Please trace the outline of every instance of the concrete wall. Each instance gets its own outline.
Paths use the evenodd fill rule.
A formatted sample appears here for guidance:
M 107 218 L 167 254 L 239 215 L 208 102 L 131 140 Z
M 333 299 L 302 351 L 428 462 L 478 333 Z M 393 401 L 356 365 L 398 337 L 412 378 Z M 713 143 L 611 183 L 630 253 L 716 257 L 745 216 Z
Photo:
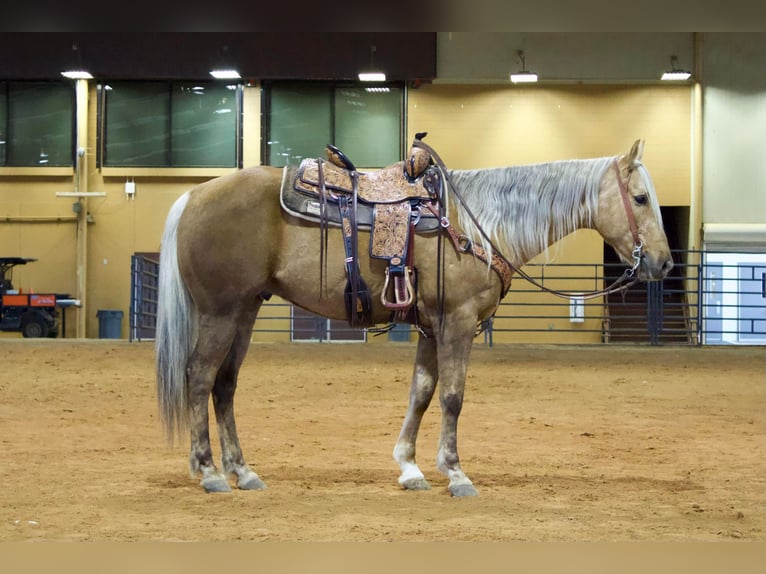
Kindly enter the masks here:
M 702 39 L 703 69 L 703 144 L 704 148 L 702 213 L 704 223 L 724 223 L 733 224 L 766 223 L 766 88 L 766 34 L 720 33 L 706 33 Z

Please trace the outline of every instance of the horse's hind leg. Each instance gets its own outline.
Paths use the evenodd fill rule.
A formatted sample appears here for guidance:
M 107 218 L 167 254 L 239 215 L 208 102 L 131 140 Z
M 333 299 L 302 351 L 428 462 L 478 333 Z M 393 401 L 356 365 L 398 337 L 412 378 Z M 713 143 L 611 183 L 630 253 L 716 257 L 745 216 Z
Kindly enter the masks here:
M 421 334 L 419 340 L 410 391 L 408 409 L 392 456 L 400 466 L 401 472 L 398 482 L 407 490 L 428 490 L 430 486 L 415 461 L 417 436 L 423 416 L 428 407 L 433 396 L 438 377 L 437 366 L 436 343 L 435 339 L 426 337 Z
M 202 478 L 200 483 L 207 492 L 228 492 L 230 488 L 225 476 L 214 465 L 210 441 L 208 408 L 210 395 L 218 375 L 219 369 L 230 351 L 236 332 L 236 321 L 230 317 L 217 317 L 200 315 L 197 342 L 187 369 L 188 385 L 189 423 L 191 444 L 190 457 L 190 470 L 192 475 L 201 474 Z
M 224 362 L 219 371 L 212 391 L 214 408 L 220 437 L 222 466 L 224 473 L 237 475 L 237 485 L 240 489 L 253 490 L 258 490 L 267 488 L 255 472 L 251 470 L 245 461 L 239 441 L 236 426 L 233 405 L 234 396 L 237 385 L 238 373 L 247 352 L 250 342 L 253 325 L 260 303 L 254 311 L 243 316 L 239 323 L 233 344 Z

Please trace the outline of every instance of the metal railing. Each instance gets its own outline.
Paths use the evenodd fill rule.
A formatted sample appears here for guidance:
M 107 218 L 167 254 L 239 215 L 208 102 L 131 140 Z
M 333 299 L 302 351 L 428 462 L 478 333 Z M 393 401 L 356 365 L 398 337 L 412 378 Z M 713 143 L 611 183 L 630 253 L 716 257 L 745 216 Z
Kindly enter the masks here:
M 536 341 L 609 343 L 622 342 L 693 345 L 714 344 L 766 344 L 766 252 L 737 253 L 689 250 L 675 250 L 673 256 L 675 265 L 671 275 L 662 281 L 636 284 L 622 293 L 578 303 L 584 307 L 584 321 L 580 322 L 569 301 L 555 299 L 528 284 L 512 293 L 502 302 L 485 335 L 485 340 L 491 345 L 498 335 L 504 333 L 532 334 L 548 333 L 547 339 L 537 336 Z M 606 285 L 621 273 L 622 266 L 614 264 L 596 265 L 560 264 L 526 265 L 525 270 L 548 288 L 564 289 L 573 284 L 594 285 L 593 290 Z M 526 301 L 514 301 L 516 297 L 530 299 Z M 589 341 L 584 335 L 589 333 L 593 336 Z
M 557 343 L 602 343 L 695 344 L 699 342 L 698 282 L 702 271 L 700 265 L 689 263 L 675 252 L 676 265 L 671 276 L 662 281 L 636 284 L 620 292 L 591 299 L 583 299 L 577 297 L 606 287 L 623 273 L 624 264 L 528 264 L 524 270 L 546 288 L 572 293 L 572 300 L 554 296 L 520 279 L 515 281 L 517 286 L 501 304 L 484 339 L 491 345 L 500 334 L 517 334 L 505 340 L 524 341 L 523 334 L 536 333 L 535 341 Z
M 135 253 L 131 258 L 131 300 L 129 310 L 129 340 L 153 339 L 155 334 L 158 296 L 159 257 L 151 257 Z
M 593 299 L 562 299 L 543 291 L 520 278 L 514 279 L 513 287 L 492 318 L 483 324 L 483 340 L 490 346 L 496 342 L 562 343 L 591 344 L 632 343 L 658 345 L 750 344 L 766 346 L 766 252 L 736 253 L 704 251 L 673 251 L 675 268 L 664 281 L 636 284 L 623 292 Z M 527 264 L 525 271 L 547 288 L 577 293 L 599 290 L 621 274 L 625 266 L 618 264 L 583 263 Z M 329 324 L 313 325 L 304 317 L 299 321 L 293 321 L 293 305 L 280 301 L 269 301 L 264 304 L 254 327 L 254 337 L 264 339 L 313 340 L 311 333 L 330 328 Z M 152 268 L 149 281 L 134 277 L 133 295 L 140 296 L 143 289 L 148 299 L 146 305 L 133 301 L 130 308 L 141 314 L 132 318 L 131 329 L 132 339 L 151 338 L 151 309 L 156 300 L 151 284 L 157 270 Z M 395 341 L 410 340 L 416 329 L 406 325 L 398 325 L 387 337 Z M 342 336 L 323 336 L 320 340 L 343 340 Z M 317 322 L 327 321 L 317 316 Z M 137 264 L 134 273 L 142 268 Z

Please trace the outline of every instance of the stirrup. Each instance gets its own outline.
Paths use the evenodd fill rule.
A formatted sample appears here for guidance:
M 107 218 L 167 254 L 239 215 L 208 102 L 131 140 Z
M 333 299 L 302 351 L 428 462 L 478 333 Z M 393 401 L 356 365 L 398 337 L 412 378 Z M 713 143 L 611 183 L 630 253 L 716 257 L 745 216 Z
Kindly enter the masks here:
M 403 273 L 394 275 L 394 295 L 395 301 L 388 301 L 387 294 L 391 277 L 390 268 L 386 268 L 385 273 L 385 282 L 381 294 L 381 302 L 386 309 L 397 311 L 409 309 L 413 304 L 415 297 L 411 276 L 411 268 L 408 266 L 403 266 Z

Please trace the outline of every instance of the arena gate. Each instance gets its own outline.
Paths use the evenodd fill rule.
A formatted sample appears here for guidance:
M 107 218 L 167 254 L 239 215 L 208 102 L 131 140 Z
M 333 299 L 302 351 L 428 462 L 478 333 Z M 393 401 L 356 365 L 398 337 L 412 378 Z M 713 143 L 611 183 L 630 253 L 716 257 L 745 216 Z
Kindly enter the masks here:
M 159 262 L 159 253 L 136 253 L 131 258 L 131 296 L 129 316 L 129 341 L 153 340 L 155 336 L 157 312 Z

